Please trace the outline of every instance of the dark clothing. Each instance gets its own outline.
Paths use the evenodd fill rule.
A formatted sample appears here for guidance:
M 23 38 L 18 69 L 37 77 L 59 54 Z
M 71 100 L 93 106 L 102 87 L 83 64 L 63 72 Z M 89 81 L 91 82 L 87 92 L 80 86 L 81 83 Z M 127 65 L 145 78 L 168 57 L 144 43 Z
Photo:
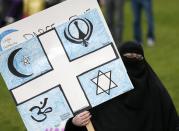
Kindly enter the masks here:
M 178 116 L 177 128 L 177 130 L 175 131 L 179 131 L 179 118 Z
M 0 7 L 1 9 L 0 20 L 0 27 L 15 21 L 21 19 L 22 17 L 22 0 L 0 0 L 0 5 L 1 3 Z M 11 20 L 12 21 L 7 20 L 10 18 L 14 20 L 13 21 Z
M 154 22 L 153 18 L 152 5 L 152 0 L 132 0 L 132 6 L 134 18 L 134 26 L 133 24 L 134 32 L 134 38 L 138 43 L 142 43 L 142 32 L 141 28 L 142 24 L 141 23 L 142 9 L 144 9 L 147 20 L 148 30 L 147 34 L 147 38 L 150 38 L 154 40 Z
M 100 6 L 100 0 L 97 0 L 99 4 Z
M 122 0 L 106 0 L 106 19 L 109 27 L 117 46 L 119 47 L 121 42 L 122 42 L 123 29 L 124 19 L 124 2 L 126 1 Z
M 64 1 L 65 0 L 46 0 L 46 8 L 48 8 L 55 5 L 60 3 Z
M 18 20 L 22 18 L 22 9 L 23 1 L 21 0 L 11 0 L 11 4 L 9 6 L 8 11 L 6 15 L 8 17 L 12 17 L 16 20 Z
M 177 118 L 177 114 L 174 106 L 172 101 L 165 88 L 159 79 L 148 64 L 144 59 L 140 61 L 139 60 L 131 59 L 123 57 L 123 54 L 129 52 L 138 53 L 143 55 L 143 50 L 141 46 L 136 44 L 134 45 L 129 42 L 125 45 L 120 48 L 120 53 L 126 67 L 129 76 L 133 84 L 135 89 L 129 92 L 115 98 L 94 108 L 90 111 L 92 115 L 92 122 L 96 131 L 176 131 Z M 86 127 L 77 127 L 72 124 L 71 119 L 67 123 L 65 131 L 86 131 Z
M 5 19 L 7 11 L 8 11 L 8 5 L 10 4 L 10 0 L 3 1 L 5 0 L 0 0 L 0 27 L 4 26 L 6 23 L 4 19 Z

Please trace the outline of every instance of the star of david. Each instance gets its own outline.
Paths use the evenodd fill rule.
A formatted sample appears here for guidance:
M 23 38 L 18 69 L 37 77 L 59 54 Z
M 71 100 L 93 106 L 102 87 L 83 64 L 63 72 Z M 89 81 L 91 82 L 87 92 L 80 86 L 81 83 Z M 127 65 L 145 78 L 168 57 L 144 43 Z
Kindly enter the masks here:
M 110 92 L 112 88 L 114 88 L 118 87 L 117 84 L 114 83 L 114 81 L 112 81 L 111 76 L 111 71 L 110 71 L 103 73 L 103 72 L 99 70 L 98 73 L 97 78 L 96 76 L 95 78 L 91 79 L 92 82 L 96 84 L 96 89 L 97 87 L 96 94 L 97 95 L 98 95 L 102 93 L 108 93 L 106 94 L 110 95 Z

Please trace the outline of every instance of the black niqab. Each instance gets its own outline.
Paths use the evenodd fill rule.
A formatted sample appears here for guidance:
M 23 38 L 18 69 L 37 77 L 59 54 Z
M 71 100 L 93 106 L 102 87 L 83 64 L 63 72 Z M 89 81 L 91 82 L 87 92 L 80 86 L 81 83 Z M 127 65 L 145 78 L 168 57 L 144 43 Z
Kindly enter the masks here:
M 122 46 L 119 50 L 123 61 L 126 68 L 129 76 L 134 86 L 134 90 L 133 90 L 115 98 L 96 107 L 91 110 L 92 118 L 92 122 L 96 131 L 176 131 L 177 115 L 175 108 L 171 99 L 163 85 L 152 69 L 146 61 L 145 58 L 143 60 L 131 59 L 122 56 L 126 53 L 135 53 L 140 54 L 144 57 L 143 50 L 141 46 L 136 44 L 133 42 L 128 42 Z M 86 131 L 86 127 L 77 127 L 73 125 L 70 118 L 66 125 L 65 131 Z

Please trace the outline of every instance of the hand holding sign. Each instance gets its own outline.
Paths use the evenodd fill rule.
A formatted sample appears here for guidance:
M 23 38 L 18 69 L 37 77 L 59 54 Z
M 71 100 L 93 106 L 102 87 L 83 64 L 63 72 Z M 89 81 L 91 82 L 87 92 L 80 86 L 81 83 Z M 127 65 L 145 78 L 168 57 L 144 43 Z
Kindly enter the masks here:
M 92 117 L 89 111 L 85 111 L 77 115 L 72 119 L 72 123 L 76 126 L 83 127 L 81 126 L 86 126 L 87 130 L 90 131 L 95 131 L 91 121 L 90 118 Z
M 77 126 L 85 126 L 90 122 L 90 118 L 92 117 L 89 111 L 85 111 L 77 115 L 72 119 L 72 123 Z

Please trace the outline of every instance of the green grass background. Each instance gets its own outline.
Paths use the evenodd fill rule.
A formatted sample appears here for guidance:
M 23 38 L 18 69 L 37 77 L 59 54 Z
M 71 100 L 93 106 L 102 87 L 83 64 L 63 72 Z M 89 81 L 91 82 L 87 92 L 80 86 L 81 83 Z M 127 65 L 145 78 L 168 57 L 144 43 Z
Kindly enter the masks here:
M 173 100 L 178 112 L 179 112 L 179 9 L 178 4 L 179 6 L 179 0 L 153 0 L 154 2 L 155 27 L 156 31 L 156 45 L 153 47 L 147 47 L 145 42 L 146 40 L 145 36 L 146 32 L 146 19 L 144 14 L 142 20 L 143 22 L 143 26 L 144 46 L 145 54 L 146 58 L 160 78 L 166 87 Z M 16 109 L 15 105 L 11 96 L 5 85 L 2 81 L 2 78 L 0 78 L 0 131 L 24 131 L 25 129 L 22 121 Z M 133 16 L 132 18 L 132 13 L 131 9 L 130 0 L 127 0 L 125 7 L 125 24 L 124 39 L 125 41 L 133 39 L 132 22 Z

